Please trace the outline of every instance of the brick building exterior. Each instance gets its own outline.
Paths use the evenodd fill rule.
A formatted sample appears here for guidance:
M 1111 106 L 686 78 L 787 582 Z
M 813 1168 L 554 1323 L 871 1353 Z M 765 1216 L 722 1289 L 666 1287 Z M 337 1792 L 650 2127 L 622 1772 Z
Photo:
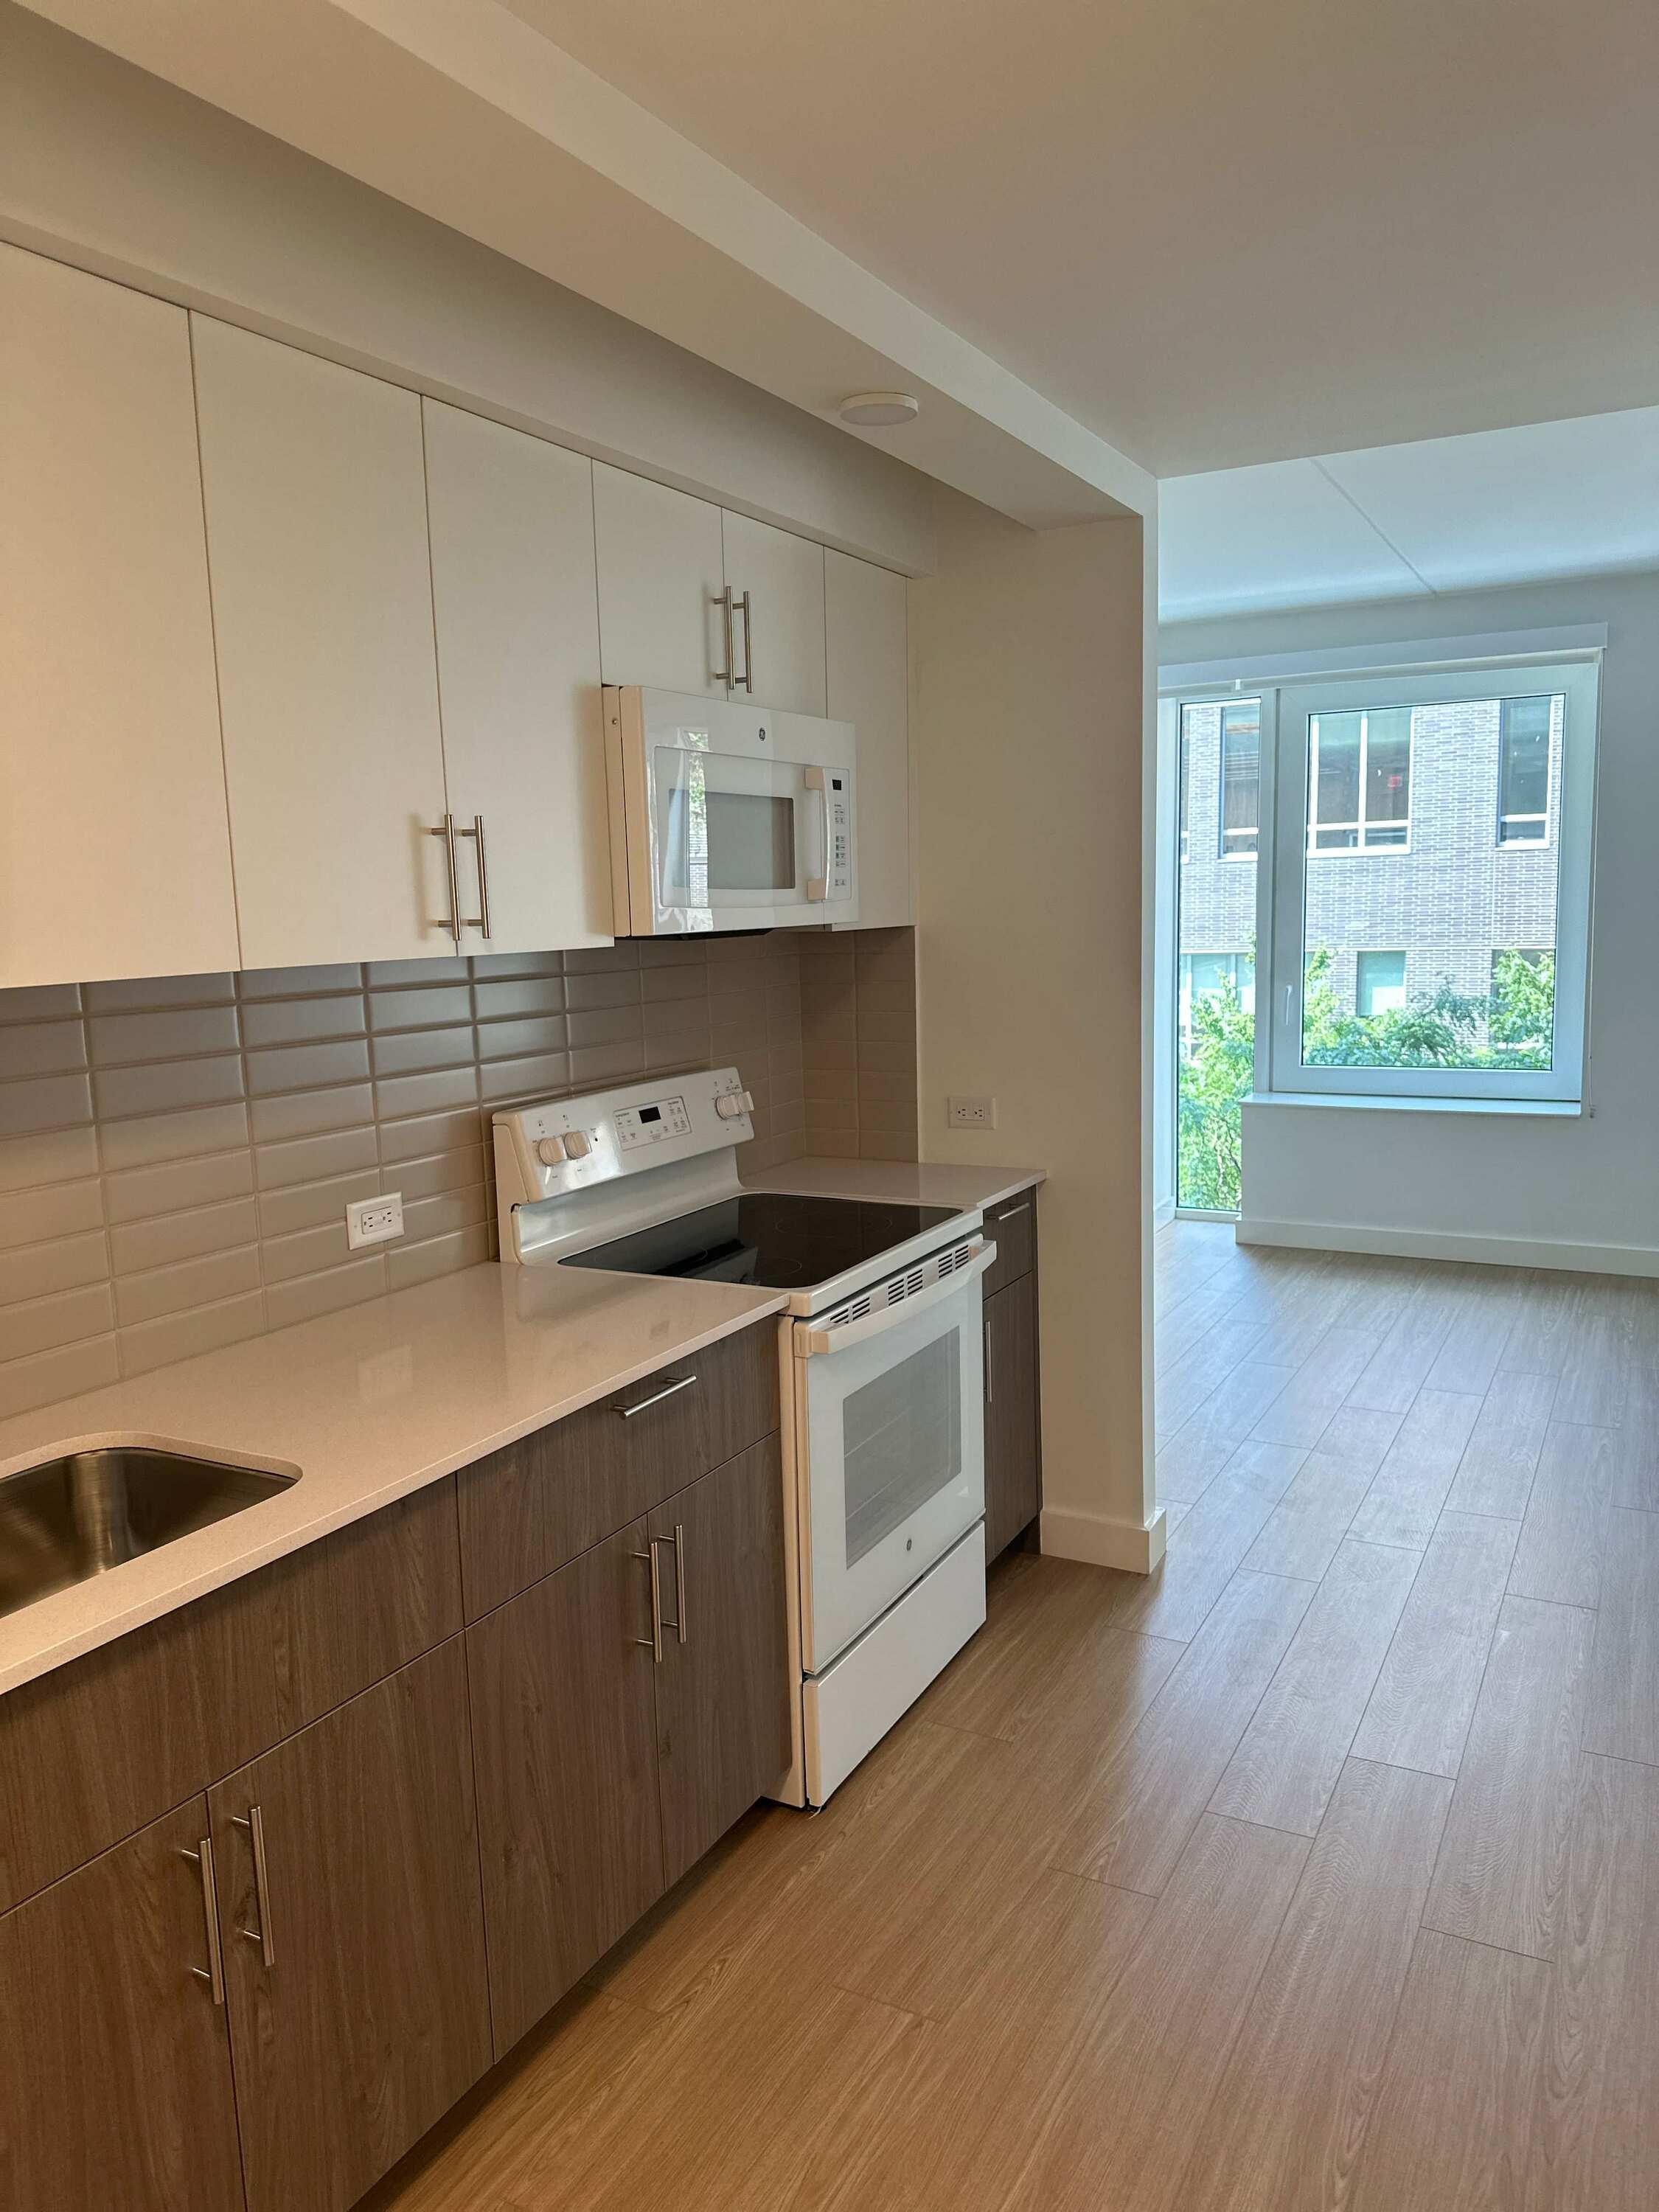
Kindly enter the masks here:
M 1533 952 L 1554 947 L 1563 702 L 1550 702 L 1547 818 L 1522 832 L 1542 842 L 1501 842 L 1499 836 L 1500 705 L 1491 700 L 1412 709 L 1407 833 L 1404 849 L 1316 851 L 1307 857 L 1307 948 L 1328 947 L 1340 1006 L 1365 1013 L 1394 999 L 1364 1000 L 1364 990 L 1401 992 L 1401 963 L 1386 956 L 1403 956 L 1403 996 L 1409 1000 L 1433 992 L 1443 981 L 1474 997 L 1490 992 L 1494 953 L 1505 948 Z M 1255 934 L 1256 861 L 1254 854 L 1222 853 L 1222 705 L 1207 703 L 1182 709 L 1182 755 L 1185 779 L 1179 918 L 1183 1030 L 1191 990 L 1212 988 L 1228 964 L 1205 956 L 1247 954 Z M 1228 825 L 1238 823 L 1249 789 L 1235 773 Z M 1237 979 L 1248 992 L 1249 966 L 1239 963 Z M 1373 954 L 1362 976 L 1359 954 Z M 1243 842 L 1232 826 L 1231 845 Z

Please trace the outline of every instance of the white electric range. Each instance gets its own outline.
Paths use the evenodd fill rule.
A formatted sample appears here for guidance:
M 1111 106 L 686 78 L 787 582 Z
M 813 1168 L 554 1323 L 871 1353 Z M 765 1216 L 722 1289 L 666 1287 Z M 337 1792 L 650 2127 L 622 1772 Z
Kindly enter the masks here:
M 746 1191 L 738 1176 L 738 1147 L 753 1135 L 750 1101 L 734 1067 L 662 1079 L 497 1112 L 494 1129 L 502 1261 L 749 1283 L 787 1293 L 790 1304 L 779 1331 L 791 1648 L 795 1656 L 792 1769 L 773 1794 L 793 1804 L 822 1804 L 985 1620 L 982 1275 L 995 1257 L 979 1212 Z

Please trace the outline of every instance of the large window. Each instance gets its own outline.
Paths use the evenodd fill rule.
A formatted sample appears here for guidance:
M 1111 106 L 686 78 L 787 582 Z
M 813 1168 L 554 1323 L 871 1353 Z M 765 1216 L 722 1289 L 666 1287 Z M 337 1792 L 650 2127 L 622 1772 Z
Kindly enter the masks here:
M 1271 890 L 1273 955 L 1272 1085 L 1275 1091 L 1573 1100 L 1582 1093 L 1596 665 L 1589 662 L 1296 686 L 1278 693 L 1277 860 Z
M 1255 856 L 1259 842 L 1261 703 L 1254 701 L 1224 706 L 1220 711 L 1220 772 L 1219 854 L 1224 858 Z

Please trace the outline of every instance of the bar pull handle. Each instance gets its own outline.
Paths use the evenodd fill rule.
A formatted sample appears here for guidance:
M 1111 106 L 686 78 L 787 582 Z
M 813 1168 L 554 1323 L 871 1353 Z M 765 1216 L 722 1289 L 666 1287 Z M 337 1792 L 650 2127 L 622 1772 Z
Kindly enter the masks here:
M 1028 1200 L 1018 1204 L 998 1209 L 991 1218 L 994 1223 L 1000 1224 L 1031 1212 L 1031 1202 Z
M 472 828 L 453 830 L 453 839 L 467 838 L 474 841 L 477 863 L 480 912 L 478 916 L 458 920 L 455 936 L 459 943 L 461 931 L 469 928 L 477 928 L 487 940 L 490 935 L 483 818 L 475 815 Z M 454 912 L 459 917 L 460 910 L 458 902 Z
M 662 1626 L 660 1613 L 660 1572 L 657 1550 L 658 1539 L 648 1540 L 647 1551 L 633 1553 L 632 1557 L 649 1563 L 652 1633 L 648 1638 L 633 1639 L 635 1644 L 653 1650 L 654 1663 L 660 1665 L 663 1659 Z
M 736 684 L 733 646 L 733 595 L 728 585 L 713 603 L 721 609 L 723 644 L 725 665 L 713 672 L 714 680 L 722 682 L 730 691 Z
M 742 615 L 744 653 L 744 672 L 740 678 L 733 676 L 733 686 L 739 683 L 751 699 L 753 695 L 751 604 L 750 593 L 746 589 L 736 604 Z
M 252 1804 L 246 1816 L 232 1816 L 233 1825 L 248 1832 L 253 1860 L 258 1926 L 240 1930 L 246 1939 L 259 1946 L 263 1965 L 269 1970 L 275 1963 L 267 1856 L 261 1805 Z
M 677 1626 L 679 1642 L 683 1646 L 687 1643 L 685 1570 L 684 1562 L 684 1525 L 676 1523 L 672 1540 L 676 1555 L 675 1565 L 677 1613 Z
M 984 1316 L 983 1328 L 984 1401 L 988 1407 L 994 1403 L 994 1395 L 993 1354 L 993 1317 L 988 1310 Z
M 450 911 L 441 925 L 449 930 L 456 946 L 461 944 L 463 928 L 459 896 L 456 842 L 457 835 L 453 813 L 446 812 L 441 824 L 429 829 L 427 834 L 445 841 Z
M 631 1419 L 696 1384 L 700 1378 L 695 1374 L 672 1379 L 663 1388 L 644 1399 L 630 1404 L 611 1401 L 610 1409 L 617 1413 L 624 1419 Z
M 475 817 L 473 832 L 476 841 L 479 892 L 480 916 L 477 926 L 483 939 L 488 941 L 491 935 L 488 884 L 484 818 L 479 815 Z
M 215 2006 L 223 2007 L 226 2000 L 225 1982 L 211 1837 L 204 1837 L 195 1850 L 180 1847 L 179 1856 L 198 1867 L 209 1962 L 208 1967 L 191 1966 L 191 1975 L 209 1984 Z

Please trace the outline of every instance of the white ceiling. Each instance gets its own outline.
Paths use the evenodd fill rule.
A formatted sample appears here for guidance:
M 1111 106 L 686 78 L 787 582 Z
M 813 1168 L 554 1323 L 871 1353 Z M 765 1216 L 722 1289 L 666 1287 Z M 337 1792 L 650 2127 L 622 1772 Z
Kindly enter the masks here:
M 1659 15 L 1653 0 L 725 0 L 713 12 L 675 0 L 507 0 L 516 14 L 1145 466 L 1165 475 L 1659 403 Z
M 1165 623 L 1229 614 L 1484 588 L 1539 580 L 1659 566 L 1659 406 L 1166 479 L 1160 485 L 1160 617 Z

